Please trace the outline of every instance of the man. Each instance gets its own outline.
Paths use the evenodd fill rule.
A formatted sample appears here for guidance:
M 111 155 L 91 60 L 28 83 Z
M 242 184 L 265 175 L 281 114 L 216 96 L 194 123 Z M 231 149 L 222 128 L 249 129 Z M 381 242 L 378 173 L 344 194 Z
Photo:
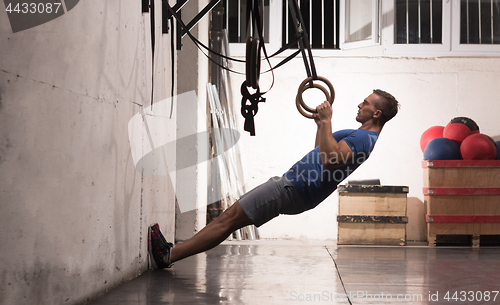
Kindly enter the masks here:
M 355 130 L 343 130 L 332 133 L 332 107 L 327 101 L 316 107 L 317 113 L 313 115 L 317 126 L 315 148 L 294 165 L 281 177 L 275 177 L 245 194 L 218 217 L 190 239 L 174 247 L 172 243 L 167 243 L 160 231 L 157 223 L 149 228 L 149 249 L 154 269 L 169 268 L 174 262 L 195 254 L 206 251 L 218 245 L 237 229 L 253 224 L 258 227 L 280 214 L 298 214 L 315 207 L 337 189 L 338 184 L 343 180 L 368 158 L 385 123 L 396 115 L 399 107 L 398 101 L 390 94 L 384 91 L 377 89 L 358 105 L 357 121 L 362 124 L 360 128 Z

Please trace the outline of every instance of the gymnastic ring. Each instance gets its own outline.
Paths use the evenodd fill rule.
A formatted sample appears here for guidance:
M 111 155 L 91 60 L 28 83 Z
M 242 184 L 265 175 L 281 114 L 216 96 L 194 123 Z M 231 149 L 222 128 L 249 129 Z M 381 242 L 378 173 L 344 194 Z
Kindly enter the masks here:
M 296 106 L 298 110 L 304 117 L 312 119 L 313 117 L 314 116 L 306 112 L 305 111 L 304 109 L 312 113 L 316 113 L 317 112 L 316 109 L 312 109 L 306 105 L 304 106 L 306 107 L 301 106 L 300 99 L 300 95 L 298 94 L 296 98 Z M 330 95 L 327 89 L 324 87 L 318 84 L 314 84 L 314 87 L 320 89 L 325 94 L 326 100 L 329 100 L 330 99 Z M 304 89 L 304 91 L 310 88 L 308 87 Z M 307 110 L 306 108 L 307 106 Z
M 311 113 L 317 113 L 316 109 L 311 108 L 306 105 L 303 100 L 302 95 L 304 91 L 310 88 L 309 84 L 312 80 L 319 80 L 325 83 L 329 87 L 329 92 L 323 87 L 319 85 L 313 83 L 313 86 L 322 90 L 326 97 L 326 100 L 332 105 L 335 98 L 335 92 L 333 86 L 326 78 L 317 75 L 316 79 L 313 79 L 313 77 L 309 77 L 304 80 L 300 85 L 297 93 L 296 102 L 297 107 L 300 113 L 307 118 L 313 118 L 312 115 L 306 113 L 303 109 Z
M 246 82 L 248 86 L 257 89 L 259 85 L 260 69 L 260 42 L 258 38 L 248 37 L 246 43 Z

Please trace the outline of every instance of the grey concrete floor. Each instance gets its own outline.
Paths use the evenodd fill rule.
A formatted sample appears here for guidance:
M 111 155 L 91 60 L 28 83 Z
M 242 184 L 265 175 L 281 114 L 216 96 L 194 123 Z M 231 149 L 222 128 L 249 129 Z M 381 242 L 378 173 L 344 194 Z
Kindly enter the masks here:
M 500 304 L 500 247 L 490 247 L 475 249 L 468 247 L 440 247 L 432 248 L 417 245 L 401 247 L 365 246 L 339 246 L 335 242 L 309 241 L 258 240 L 254 241 L 228 241 L 209 251 L 178 262 L 170 269 L 155 271 L 151 270 L 109 292 L 91 304 L 121 305 L 134 304 L 345 304 Z

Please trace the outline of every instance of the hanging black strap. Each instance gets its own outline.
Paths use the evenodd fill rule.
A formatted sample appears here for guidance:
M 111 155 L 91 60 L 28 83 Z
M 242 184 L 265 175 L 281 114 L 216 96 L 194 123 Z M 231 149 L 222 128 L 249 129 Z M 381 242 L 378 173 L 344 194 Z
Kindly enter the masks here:
M 155 64 L 154 60 L 155 56 L 155 5 L 154 0 L 150 0 L 150 14 L 151 30 L 151 34 L 152 54 L 152 76 L 151 83 L 152 81 L 151 88 L 151 107 L 153 107 L 154 99 L 154 77 L 155 73 L 154 72 Z
M 174 27 L 174 19 L 170 17 L 171 27 L 172 28 L 171 35 L 171 68 L 172 66 L 171 73 L 171 103 L 170 118 L 172 118 L 173 110 L 174 100 L 175 78 L 175 37 L 174 32 L 175 34 Z
M 246 19 L 247 44 L 246 53 L 246 80 L 242 83 L 241 88 L 242 99 L 241 106 L 241 114 L 245 119 L 244 126 L 244 130 L 250 132 L 250 136 L 255 136 L 255 127 L 254 118 L 258 111 L 258 103 L 266 100 L 261 96 L 265 93 L 260 92 L 259 82 L 260 70 L 260 55 L 261 49 L 264 49 L 264 41 L 261 32 L 259 2 L 262 0 L 247 0 Z M 248 90 L 250 86 L 257 90 L 254 94 L 250 94 Z M 274 73 L 273 75 L 273 84 L 274 82 Z
M 301 50 L 297 50 L 297 51 L 290 55 L 284 59 L 279 63 L 273 67 L 272 67 L 268 70 L 261 73 L 266 73 L 271 72 L 276 69 L 288 62 L 295 57 L 301 52 Z
M 250 37 L 250 34 L 252 30 L 251 27 L 252 25 L 251 18 L 253 18 L 252 12 L 252 8 L 253 0 L 247 0 L 246 7 L 246 37 Z
M 274 76 L 274 72 L 271 64 L 269 60 L 270 57 L 268 56 L 266 47 L 265 46 L 265 41 L 263 37 L 263 25 L 261 13 L 262 6 L 259 4 L 263 4 L 263 0 L 252 0 L 253 4 L 252 13 L 254 28 L 256 29 L 258 37 L 262 43 L 261 44 L 261 48 L 264 55 L 264 57 L 268 64 L 271 69 L 270 70 L 272 74 L 272 82 L 268 90 L 267 88 L 267 91 L 262 93 L 263 94 L 264 94 L 271 90 L 274 84 L 275 79 Z
M 309 39 L 304 27 L 305 26 L 300 9 L 298 5 L 297 0 L 288 0 L 290 7 L 290 14 L 294 27 L 297 36 L 301 36 L 298 44 L 302 55 L 306 71 L 308 77 L 312 77 L 310 83 L 310 87 L 314 86 L 312 80 L 317 78 L 316 70 L 309 41 Z
M 244 81 L 241 87 L 242 100 L 241 105 L 241 114 L 245 119 L 244 126 L 244 130 L 250 132 L 250 136 L 255 136 L 255 130 L 254 117 L 258 111 L 258 102 L 265 102 L 265 98 L 263 98 L 261 94 L 259 88 L 254 94 L 250 94 L 247 88 L 246 80 Z

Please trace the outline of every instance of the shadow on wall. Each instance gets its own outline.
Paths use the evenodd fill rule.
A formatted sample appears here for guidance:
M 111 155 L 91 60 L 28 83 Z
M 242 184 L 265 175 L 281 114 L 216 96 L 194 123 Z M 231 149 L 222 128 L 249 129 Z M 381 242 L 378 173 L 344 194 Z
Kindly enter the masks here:
M 425 217 L 426 211 L 424 202 L 419 199 L 415 197 L 407 197 L 407 214 L 408 218 L 407 231 L 407 241 L 427 241 L 427 237 L 426 234 L 427 230 L 426 226 Z

